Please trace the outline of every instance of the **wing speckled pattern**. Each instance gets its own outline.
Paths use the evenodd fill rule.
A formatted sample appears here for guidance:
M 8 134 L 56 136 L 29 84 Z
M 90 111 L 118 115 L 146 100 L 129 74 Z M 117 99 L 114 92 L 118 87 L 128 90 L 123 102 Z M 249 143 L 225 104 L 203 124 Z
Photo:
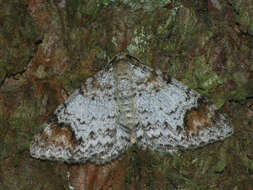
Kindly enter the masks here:
M 215 105 L 210 105 L 196 92 L 182 85 L 176 80 L 172 78 L 168 84 L 163 79 L 159 73 L 158 76 L 152 83 L 143 84 L 137 88 L 137 94 L 140 94 L 136 98 L 136 106 L 138 110 L 139 121 L 141 126 L 137 132 L 138 143 L 141 147 L 163 152 L 168 152 L 172 153 L 179 150 L 190 149 L 194 149 L 215 141 L 224 139 L 226 137 L 232 134 L 233 131 L 228 122 L 223 115 L 219 114 Z
M 129 135 L 119 127 L 117 121 L 117 105 L 114 96 L 115 87 L 113 89 L 114 81 L 112 67 L 106 72 L 101 71 L 93 78 L 89 78 L 83 87 L 77 90 L 62 104 L 54 112 L 53 117 L 42 126 L 42 132 L 36 136 L 30 147 L 31 155 L 36 158 L 54 160 L 60 160 L 69 163 L 84 163 L 88 160 L 97 164 L 103 164 L 116 158 L 123 153 L 129 145 Z M 63 140 L 63 133 L 55 133 L 53 132 L 60 129 L 63 129 L 71 134 L 68 138 L 64 136 Z
M 57 108 L 50 119 L 42 125 L 40 134 L 36 135 L 30 147 L 30 152 L 33 157 L 42 159 L 59 160 L 69 163 L 84 163 L 88 161 L 98 164 L 104 164 L 120 157 L 132 144 L 136 144 L 141 148 L 155 151 L 172 153 L 181 150 L 194 149 L 216 141 L 222 140 L 234 133 L 227 119 L 221 114 L 213 104 L 210 104 L 196 92 L 183 85 L 175 79 L 171 78 L 159 71 L 155 71 L 149 67 L 141 64 L 136 58 L 128 55 L 117 55 L 105 68 L 99 72 L 92 78 L 87 79 L 84 85 L 73 93 L 66 101 Z

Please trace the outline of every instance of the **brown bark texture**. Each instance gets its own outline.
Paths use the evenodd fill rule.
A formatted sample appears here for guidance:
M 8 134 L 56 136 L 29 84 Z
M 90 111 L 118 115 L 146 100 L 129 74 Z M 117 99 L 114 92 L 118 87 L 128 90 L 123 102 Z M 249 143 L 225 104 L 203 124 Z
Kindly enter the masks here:
M 73 187 L 77 190 L 124 190 L 151 189 L 168 190 L 172 189 L 185 190 L 253 190 L 253 4 L 251 0 L 238 1 L 200 0 L 157 1 L 153 0 L 142 1 L 127 0 L 0 0 L 0 190 L 68 190 Z M 182 152 L 174 155 L 160 154 L 146 150 L 140 150 L 136 147 L 130 148 L 120 159 L 100 167 L 90 163 L 83 165 L 68 165 L 64 163 L 37 160 L 30 157 L 29 148 L 30 143 L 40 126 L 55 109 L 60 104 L 89 77 L 101 69 L 113 56 L 122 51 L 127 52 L 139 58 L 143 63 L 156 69 L 160 69 L 206 97 L 219 107 L 220 111 L 226 113 L 232 124 L 234 131 L 233 136 L 222 142 L 215 143 L 193 151 Z M 195 117 L 201 119 L 202 114 L 193 112 L 188 121 Z

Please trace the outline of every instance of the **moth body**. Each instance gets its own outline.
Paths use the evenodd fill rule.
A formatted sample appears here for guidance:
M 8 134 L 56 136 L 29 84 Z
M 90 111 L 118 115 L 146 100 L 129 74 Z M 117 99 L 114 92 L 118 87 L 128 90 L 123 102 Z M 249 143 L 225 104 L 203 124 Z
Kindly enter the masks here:
M 90 78 L 85 81 L 80 89 L 78 89 L 58 107 L 47 121 L 41 126 L 41 130 L 34 138 L 30 146 L 30 152 L 33 157 L 43 159 L 63 161 L 69 163 L 85 163 L 88 161 L 98 164 L 104 164 L 120 157 L 131 146 L 135 144 L 142 149 L 148 149 L 159 152 L 172 153 L 183 150 L 194 149 L 198 148 L 210 143 L 223 140 L 231 135 L 233 131 L 229 121 L 224 115 L 220 113 L 216 106 L 205 100 L 200 94 L 195 91 L 190 89 L 173 78 L 164 76 L 164 74 L 140 63 L 135 58 L 128 55 L 123 56 L 118 56 L 103 69 Z
M 130 134 L 130 141 L 133 145 L 136 141 L 136 127 L 138 123 L 136 116 L 135 99 L 134 90 L 132 85 L 134 82 L 132 78 L 132 69 L 131 64 L 128 63 L 128 61 L 123 59 L 117 63 L 114 68 L 115 70 L 114 78 L 116 82 L 116 91 L 115 96 L 117 96 L 118 107 L 119 109 L 118 121 L 120 121 L 120 123 L 121 127 L 125 128 Z

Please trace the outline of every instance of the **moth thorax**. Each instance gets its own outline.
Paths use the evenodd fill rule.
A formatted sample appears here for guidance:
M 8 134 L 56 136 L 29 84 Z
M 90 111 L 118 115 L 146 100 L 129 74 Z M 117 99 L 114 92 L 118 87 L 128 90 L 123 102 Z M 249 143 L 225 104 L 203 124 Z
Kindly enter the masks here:
M 116 85 L 116 92 L 115 96 L 117 97 L 117 101 L 119 113 L 118 116 L 118 120 L 123 129 L 129 133 L 130 133 L 131 139 L 132 144 L 136 141 L 134 137 L 135 135 L 136 128 L 138 121 L 136 115 L 136 108 L 134 92 L 135 91 L 132 86 L 133 82 L 134 82 L 132 78 L 131 71 L 131 65 L 126 62 L 122 61 L 120 61 L 116 66 L 116 71 L 114 77 L 115 77 Z

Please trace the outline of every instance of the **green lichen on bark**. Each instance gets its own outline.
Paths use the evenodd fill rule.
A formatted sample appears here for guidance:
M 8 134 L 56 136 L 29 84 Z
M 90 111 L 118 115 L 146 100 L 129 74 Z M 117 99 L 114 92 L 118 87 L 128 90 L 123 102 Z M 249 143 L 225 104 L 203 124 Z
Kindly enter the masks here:
M 38 16 L 38 18 L 48 18 L 47 22 L 43 23 L 42 29 L 44 38 L 38 49 L 38 58 L 31 65 L 31 69 L 14 80 L 11 76 L 24 70 L 35 52 L 35 43 L 39 38 L 35 26 L 26 9 L 29 1 L 12 1 L 0 0 L 1 5 L 0 20 L 1 27 L 0 32 L 0 82 L 8 75 L 6 84 L 2 85 L 0 93 L 0 189 L 67 189 L 66 168 L 64 164 L 38 161 L 30 158 L 29 153 L 29 143 L 40 125 L 62 100 L 63 92 L 71 93 L 76 88 L 87 78 L 103 67 L 113 55 L 120 51 L 128 51 L 146 64 L 164 71 L 211 99 L 231 118 L 235 134 L 224 142 L 217 143 L 194 151 L 183 152 L 173 156 L 167 155 L 160 155 L 155 152 L 146 151 L 133 147 L 122 159 L 118 167 L 125 171 L 124 175 L 117 181 L 123 189 L 171 189 L 175 188 L 191 190 L 202 189 L 218 190 L 235 189 L 248 189 L 252 187 L 253 164 L 250 156 L 253 145 L 252 114 L 250 101 L 253 94 L 253 78 L 252 23 L 251 4 L 247 1 L 214 1 L 214 10 L 210 12 L 207 1 L 184 0 L 180 1 L 162 1 L 154 6 L 155 1 L 114 1 L 110 0 L 84 1 L 80 0 L 66 1 L 66 6 L 59 6 L 60 1 L 47 1 L 40 4 L 44 6 L 45 13 Z
M 0 116 L 0 130 L 2 135 L 0 137 L 0 145 L 1 149 L 0 154 L 0 179 L 1 177 L 0 186 L 0 190 L 13 189 L 30 189 L 34 190 L 39 188 L 44 189 L 59 188 L 66 180 L 65 173 L 61 174 L 60 170 L 64 171 L 64 166 L 60 164 L 58 166 L 49 162 L 31 162 L 32 160 L 29 155 L 29 148 L 32 137 L 38 130 L 41 123 L 39 114 L 42 107 L 41 102 L 35 100 L 35 97 L 23 93 L 27 90 L 32 94 L 32 89 L 27 88 L 23 92 L 18 88 L 9 90 L 2 87 L 0 105 L 1 109 Z M 55 175 L 54 179 L 49 183 L 50 179 L 49 179 L 52 174 L 52 164 L 55 169 L 54 173 L 58 170 L 59 173 Z M 37 183 L 37 179 L 41 179 L 40 183 Z M 14 90 L 16 94 L 13 94 Z
M 3 83 L 4 79 L 10 75 L 12 75 L 24 71 L 33 54 L 36 47 L 36 44 L 39 40 L 39 33 L 34 24 L 32 19 L 26 9 L 26 4 L 21 1 L 11 1 L 1 0 L 0 3 L 1 4 L 0 9 L 0 26 L 1 24 L 0 33 L 0 84 Z
M 236 15 L 236 22 L 238 22 L 242 31 L 251 35 L 253 35 L 253 11 L 252 13 L 253 6 L 252 2 L 249 0 L 244 0 L 246 1 L 242 1 L 236 2 L 238 1 L 232 1 L 231 6 L 233 7 L 237 14 Z
M 129 47 L 129 51 L 133 52 L 143 58 L 144 62 L 153 63 L 155 67 L 159 67 L 180 79 L 186 84 L 212 99 L 219 107 L 223 106 L 226 101 L 231 100 L 242 100 L 248 97 L 252 94 L 252 80 L 250 76 L 250 67 L 252 63 L 250 48 L 251 48 L 249 35 L 249 41 L 242 44 L 235 44 L 235 40 L 239 40 L 241 34 L 236 33 L 233 27 L 236 27 L 236 22 L 231 22 L 232 19 L 235 19 L 234 15 L 226 15 L 225 19 L 221 20 L 222 14 L 224 14 L 224 7 L 215 16 L 207 13 L 207 4 L 203 3 L 186 2 L 184 0 L 181 5 L 177 5 L 178 9 L 173 10 L 168 14 L 167 10 L 160 10 L 150 15 L 137 27 L 135 37 Z M 249 69 L 248 71 L 238 67 L 242 66 Z M 230 6 L 226 4 L 222 4 L 231 10 Z M 233 73 L 237 70 L 237 74 Z M 227 88 L 234 88 L 232 90 Z M 237 58 L 235 54 L 238 54 Z

